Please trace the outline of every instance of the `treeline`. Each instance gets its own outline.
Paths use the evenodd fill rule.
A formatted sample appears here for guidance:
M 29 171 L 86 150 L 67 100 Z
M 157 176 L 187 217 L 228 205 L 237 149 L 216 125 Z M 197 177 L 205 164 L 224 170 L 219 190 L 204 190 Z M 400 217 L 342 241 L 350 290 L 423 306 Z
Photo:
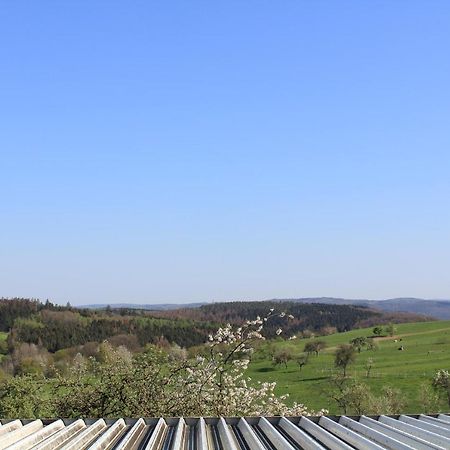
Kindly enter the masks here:
M 93 341 L 100 342 L 117 335 L 131 335 L 136 336 L 140 346 L 149 343 L 155 343 L 162 339 L 186 347 L 196 345 L 205 342 L 210 331 L 215 327 L 211 324 L 202 322 L 198 323 L 187 319 L 168 320 L 170 319 L 146 317 L 109 316 L 94 315 L 90 317 L 83 317 L 79 313 L 70 311 L 54 311 L 44 310 L 29 318 L 17 319 L 9 335 L 9 342 L 16 341 L 36 344 L 44 347 L 51 352 Z
M 356 328 L 373 326 L 380 324 L 423 321 L 424 317 L 419 315 L 399 313 L 387 313 L 362 306 L 312 303 L 301 303 L 285 301 L 255 301 L 253 302 L 226 302 L 203 305 L 197 308 L 188 308 L 166 311 L 152 311 L 153 315 L 169 318 L 187 318 L 199 321 L 207 321 L 221 323 L 240 323 L 246 320 L 250 320 L 258 316 L 262 317 L 266 315 L 268 310 L 272 308 L 277 312 L 282 311 L 295 317 L 286 324 L 281 317 L 272 319 L 265 328 L 267 337 L 275 337 L 277 328 L 283 328 L 283 336 L 319 334 L 328 334 L 336 332 L 345 332 Z
M 16 319 L 21 318 L 28 318 L 45 308 L 49 309 L 53 309 L 54 305 L 49 302 L 46 305 L 35 299 L 11 298 L 12 299 L 0 298 L 0 331 L 9 331 L 13 326 Z
M 135 310 L 112 309 L 102 310 L 77 309 L 70 306 L 59 306 L 48 301 L 44 303 L 34 299 L 21 299 L 17 298 L 9 299 L 1 298 L 0 303 L 0 331 L 9 332 L 8 343 L 11 352 L 17 343 L 21 342 L 39 345 L 51 352 L 55 352 L 61 349 L 84 344 L 88 342 L 100 342 L 118 335 L 126 335 L 135 336 L 139 345 L 164 341 L 175 343 L 183 347 L 188 347 L 200 344 L 206 341 L 209 333 L 217 328 L 217 324 L 206 321 L 197 321 L 187 318 L 170 319 L 150 316 L 148 312 Z
M 271 337 L 275 336 L 277 328 L 282 328 L 284 335 L 291 335 L 300 333 L 306 330 L 319 334 L 325 330 L 330 329 L 340 332 L 347 331 L 357 327 L 360 322 L 373 320 L 374 323 L 380 323 L 383 313 L 366 308 L 348 305 L 308 304 L 288 302 L 257 301 L 259 302 L 229 302 L 204 305 L 198 308 L 194 308 L 157 312 L 153 313 L 162 317 L 171 318 L 188 318 L 193 320 L 226 323 L 240 323 L 258 316 L 263 317 L 272 308 L 277 312 L 281 311 L 295 317 L 287 323 L 280 317 L 274 317 L 266 327 L 266 336 Z
M 264 317 L 270 309 L 292 315 L 293 319 L 286 323 L 282 317 L 273 317 L 266 327 L 266 336 L 270 338 L 276 336 L 276 330 L 281 328 L 285 338 L 295 335 L 328 334 L 347 331 L 363 325 L 368 326 L 392 322 L 413 321 L 413 316 L 398 317 L 361 306 L 268 301 L 258 302 L 229 302 L 204 305 L 198 308 L 190 308 L 168 311 L 151 311 L 107 308 L 103 310 L 79 309 L 68 306 L 55 305 L 48 301 L 44 303 L 33 299 L 14 299 L 0 299 L 0 331 L 9 331 L 8 343 L 11 351 L 16 341 L 39 345 L 51 352 L 91 342 L 100 342 L 118 335 L 130 335 L 136 337 L 138 343 L 142 346 L 148 343 L 156 343 L 165 340 L 170 343 L 175 343 L 185 348 L 201 344 L 207 340 L 208 334 L 222 324 L 231 323 L 237 324 L 258 317 Z M 421 316 L 414 316 L 418 321 Z
M 334 327 L 340 332 L 349 330 L 353 328 L 362 320 L 378 317 L 382 314 L 366 308 L 362 308 L 348 305 L 306 304 L 302 304 L 291 302 L 250 302 L 248 303 L 234 302 L 231 304 L 226 303 L 205 305 L 200 308 L 206 316 L 220 318 L 230 321 L 239 322 L 250 317 L 257 315 L 262 316 L 266 314 L 268 308 L 273 308 L 277 311 L 281 311 L 294 316 L 294 320 L 290 323 L 290 327 L 295 331 L 306 328 L 315 331 L 322 329 L 327 326 Z M 280 318 L 272 323 L 272 329 L 282 325 L 284 319 Z
M 207 305 L 201 307 L 206 317 L 215 317 L 238 323 L 255 315 L 264 316 L 268 308 L 273 308 L 277 311 L 282 311 L 295 317 L 286 323 L 281 316 L 270 321 L 266 329 L 267 337 L 273 337 L 278 328 L 282 328 L 285 335 L 295 335 L 307 329 L 316 334 L 327 334 L 327 330 L 343 332 L 356 328 L 361 321 L 372 319 L 377 323 L 382 314 L 366 308 L 362 308 L 349 305 L 303 304 L 288 302 L 256 302 L 244 303 L 234 302 L 229 307 L 227 303 Z
M 96 312 L 86 308 L 73 308 L 68 302 L 66 306 L 57 305 L 47 300 L 44 303 L 37 299 L 17 298 L 8 298 L 2 297 L 0 300 L 0 331 L 8 332 L 14 325 L 16 319 L 20 319 L 29 318 L 44 310 L 49 311 L 76 311 L 83 316 L 90 316 L 97 313 Z

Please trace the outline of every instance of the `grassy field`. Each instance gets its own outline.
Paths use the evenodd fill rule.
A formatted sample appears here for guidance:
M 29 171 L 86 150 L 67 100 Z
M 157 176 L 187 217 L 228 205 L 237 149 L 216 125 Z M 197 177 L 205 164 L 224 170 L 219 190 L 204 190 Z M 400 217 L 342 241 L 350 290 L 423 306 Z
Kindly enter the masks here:
M 357 357 L 356 362 L 348 369 L 348 374 L 368 384 L 375 394 L 387 385 L 401 389 L 407 404 L 407 412 L 418 412 L 421 408 L 419 392 L 423 383 L 428 383 L 437 369 L 450 369 L 450 321 L 431 322 L 396 325 L 395 336 L 375 339 L 379 347 L 376 351 L 363 350 Z M 333 413 L 339 412 L 335 405 L 330 401 L 327 392 L 329 384 L 329 377 L 333 369 L 334 351 L 339 344 L 347 343 L 356 336 L 373 336 L 372 328 L 351 331 L 318 338 L 326 342 L 329 347 L 318 356 L 311 356 L 307 365 L 300 371 L 295 361 L 289 361 L 287 369 L 283 366 L 274 367 L 269 357 L 263 358 L 256 356 L 249 369 L 249 375 L 256 381 L 277 381 L 276 394 L 290 393 L 290 400 L 302 403 L 314 409 L 327 408 Z M 294 357 L 302 353 L 307 339 L 283 341 L 274 344 L 279 348 L 290 348 Z M 365 361 L 371 357 L 374 361 L 370 378 L 366 378 Z M 449 409 L 444 401 L 437 408 L 442 411 Z M 404 351 L 397 350 L 403 344 Z M 401 338 L 403 341 L 393 342 Z

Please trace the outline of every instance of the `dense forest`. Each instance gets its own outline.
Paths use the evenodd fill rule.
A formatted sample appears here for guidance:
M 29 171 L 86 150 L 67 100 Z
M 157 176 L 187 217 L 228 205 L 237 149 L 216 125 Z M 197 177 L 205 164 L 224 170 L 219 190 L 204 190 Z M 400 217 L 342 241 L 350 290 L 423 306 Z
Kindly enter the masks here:
M 332 332 L 343 332 L 356 328 L 372 326 L 376 324 L 400 323 L 407 322 L 423 321 L 424 317 L 419 315 L 406 313 L 387 313 L 362 306 L 310 303 L 301 303 L 285 301 L 255 301 L 253 302 L 226 302 L 203 305 L 197 308 L 190 308 L 162 311 L 152 311 L 153 316 L 169 318 L 173 319 L 180 318 L 220 323 L 241 323 L 246 320 L 250 320 L 258 316 L 263 317 L 271 307 L 278 311 L 282 311 L 294 317 L 283 329 L 285 336 L 303 334 L 328 334 Z M 273 338 L 283 319 L 279 317 L 266 326 L 266 335 Z
M 43 303 L 36 300 L 22 299 L 0 299 L 0 331 L 9 332 L 8 340 L 10 348 L 17 342 L 31 343 L 41 346 L 52 352 L 65 348 L 82 345 L 88 342 L 101 342 L 116 336 L 133 336 L 141 346 L 150 343 L 154 344 L 163 340 L 185 347 L 201 344 L 206 341 L 208 334 L 213 330 L 217 329 L 217 324 L 206 321 L 199 321 L 183 318 L 172 319 L 153 317 L 144 311 L 130 310 L 117 310 L 111 309 L 99 311 L 58 306 L 49 302 Z

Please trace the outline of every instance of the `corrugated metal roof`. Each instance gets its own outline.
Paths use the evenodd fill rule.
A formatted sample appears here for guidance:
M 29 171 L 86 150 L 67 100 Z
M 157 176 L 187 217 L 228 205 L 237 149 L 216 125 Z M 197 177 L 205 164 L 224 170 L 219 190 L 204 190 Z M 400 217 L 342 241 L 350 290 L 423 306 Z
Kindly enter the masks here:
M 354 417 L 338 416 L 303 417 L 199 418 L 180 418 L 97 420 L 2 420 L 0 428 L 0 449 L 17 450 L 79 450 L 83 449 L 96 450 L 272 450 L 350 450 L 354 449 L 367 450 L 415 450 L 450 449 L 450 414 L 437 415 L 363 416 Z

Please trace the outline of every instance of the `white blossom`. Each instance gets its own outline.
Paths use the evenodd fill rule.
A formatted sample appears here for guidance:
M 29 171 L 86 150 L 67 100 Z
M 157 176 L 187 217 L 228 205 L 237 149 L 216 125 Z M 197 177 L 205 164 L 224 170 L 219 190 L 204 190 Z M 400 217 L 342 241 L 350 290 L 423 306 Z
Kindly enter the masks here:
M 208 337 L 210 353 L 207 357 L 197 358 L 191 367 L 184 372 L 180 372 L 175 388 L 172 393 L 174 400 L 181 405 L 186 405 L 183 410 L 192 415 L 216 416 L 238 415 L 301 415 L 314 414 L 303 405 L 295 403 L 290 407 L 285 404 L 288 395 L 276 396 L 274 390 L 276 386 L 276 382 L 252 382 L 251 378 L 244 375 L 249 366 L 251 356 L 254 351 L 253 343 L 259 340 L 264 340 L 263 327 L 272 316 L 274 309 L 272 308 L 265 318 L 258 317 L 254 320 L 248 320 L 239 327 L 234 327 L 230 324 L 218 329 L 216 333 Z M 282 329 L 278 328 L 275 335 L 281 335 Z M 281 313 L 279 317 L 285 317 L 286 313 Z M 288 339 L 296 339 L 295 335 Z

